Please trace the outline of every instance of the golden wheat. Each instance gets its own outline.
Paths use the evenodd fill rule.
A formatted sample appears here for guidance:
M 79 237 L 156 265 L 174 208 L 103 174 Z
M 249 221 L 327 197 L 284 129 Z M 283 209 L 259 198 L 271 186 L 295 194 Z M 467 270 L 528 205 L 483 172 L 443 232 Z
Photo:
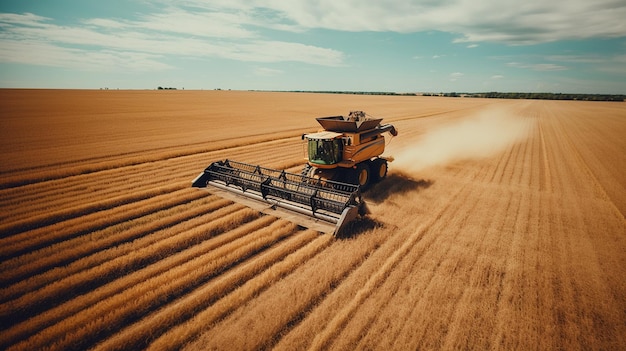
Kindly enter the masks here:
M 4 102 L 0 192 L 0 309 L 0 349 L 50 348 L 55 349 L 309 349 L 623 349 L 626 345 L 624 261 L 626 249 L 626 156 L 626 106 L 619 103 L 439 98 L 218 91 L 124 91 L 0 90 Z M 347 113 L 345 106 L 352 106 L 395 125 L 401 134 L 387 142 L 387 156 L 411 155 L 406 149 L 433 157 L 461 142 L 488 140 L 500 132 L 471 131 L 424 150 L 418 146 L 436 131 L 472 122 L 490 112 L 493 124 L 501 120 L 514 121 L 520 138 L 480 158 L 469 155 L 413 172 L 399 156 L 390 165 L 389 177 L 364 194 L 372 213 L 357 225 L 352 237 L 339 239 L 309 231 L 190 187 L 191 180 L 213 161 L 228 158 L 298 173 L 305 160 L 301 134 L 318 130 L 314 117 Z

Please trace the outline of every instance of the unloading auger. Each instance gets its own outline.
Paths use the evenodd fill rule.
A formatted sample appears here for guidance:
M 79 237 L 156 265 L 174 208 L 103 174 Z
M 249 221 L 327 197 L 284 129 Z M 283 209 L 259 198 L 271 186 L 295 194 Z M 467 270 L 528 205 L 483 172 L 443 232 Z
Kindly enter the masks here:
M 288 219 L 303 226 L 337 235 L 342 233 L 350 222 L 369 213 L 360 193 L 374 183 L 386 178 L 388 164 L 392 159 L 380 157 L 385 147 L 384 133 L 388 132 L 393 136 L 397 135 L 397 130 L 390 124 L 381 125 L 382 118 L 369 118 L 363 111 L 351 111 L 347 117 L 339 116 L 320 117 L 316 119 L 324 129 L 318 132 L 302 135 L 302 139 L 307 141 L 307 162 L 301 174 L 297 174 L 229 160 L 224 160 L 211 163 L 192 183 L 193 187 L 210 188 L 213 193 L 267 213 Z

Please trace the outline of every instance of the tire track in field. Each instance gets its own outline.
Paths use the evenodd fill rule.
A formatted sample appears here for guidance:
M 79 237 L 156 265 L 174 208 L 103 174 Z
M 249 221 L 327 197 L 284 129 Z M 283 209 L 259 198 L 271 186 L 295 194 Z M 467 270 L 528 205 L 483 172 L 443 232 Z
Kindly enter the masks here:
M 522 151 L 523 146 L 522 143 L 518 143 L 513 146 L 512 150 L 511 158 L 507 162 L 503 170 L 502 175 L 498 182 L 499 185 L 508 185 L 512 184 L 514 175 L 515 175 L 517 167 L 517 161 Z
M 480 199 L 480 189 L 465 189 L 463 197 L 467 199 L 474 199 L 457 205 L 448 211 L 436 225 L 428 230 L 439 236 L 435 249 L 425 252 L 408 276 L 396 277 L 403 284 L 397 290 L 405 292 L 404 295 L 391 295 L 389 304 L 394 307 L 387 311 L 383 311 L 379 316 L 380 320 L 389 321 L 390 325 L 386 327 L 384 323 L 375 323 L 374 327 L 359 340 L 358 347 L 367 345 L 379 349 L 396 349 L 439 348 L 435 345 L 430 344 L 429 335 L 438 329 L 438 325 L 449 323 L 450 315 L 461 304 L 460 293 L 456 288 L 455 282 L 464 280 L 468 262 L 465 250 L 471 250 L 472 246 L 467 237 L 468 228 L 481 227 L 491 222 L 493 217 L 474 217 L 475 210 L 483 205 Z M 420 320 L 416 325 L 404 325 L 390 322 L 396 320 Z M 443 296 L 435 296 L 441 289 L 446 290 Z M 477 245 L 479 237 L 474 240 L 473 246 Z M 444 218 L 451 218 L 446 222 Z
M 568 321 L 572 323 L 569 327 L 578 326 L 576 332 L 566 328 L 564 338 L 570 341 L 577 332 L 587 336 L 580 344 L 584 349 L 601 343 L 608 348 L 624 344 L 626 327 L 622 322 L 624 315 L 615 311 L 623 311 L 626 286 L 623 279 L 625 271 L 622 264 L 626 246 L 619 239 L 620 234 L 626 233 L 626 222 L 623 217 L 619 218 L 619 209 L 611 206 L 612 202 L 597 192 L 598 183 L 587 182 L 590 176 L 595 177 L 589 169 L 590 174 L 584 171 L 576 174 L 582 183 L 588 184 L 588 190 L 582 193 L 593 198 L 599 197 L 601 201 L 585 198 L 572 199 L 565 196 L 565 200 L 570 202 L 570 208 L 562 216 L 569 240 L 567 268 L 576 273 L 568 276 L 573 295 L 573 306 L 576 307 Z M 583 163 L 582 167 L 588 166 L 576 149 L 573 156 Z M 595 323 L 584 323 L 589 319 L 593 319 Z M 597 338 L 598 335 L 605 335 L 601 338 Z M 598 300 L 598 295 L 604 298 Z
M 584 197 L 588 197 L 588 194 L 584 193 L 588 190 L 587 185 L 578 175 L 581 170 L 577 162 L 572 145 L 566 135 L 569 131 L 564 122 L 557 117 L 553 120 L 554 124 L 554 131 L 558 136 L 558 147 L 560 151 L 561 157 L 559 164 L 561 173 L 559 175 L 563 188 L 565 194 L 572 195 L 578 198 Z
M 542 345 L 542 340 L 552 340 L 554 336 L 549 335 L 551 327 L 555 325 L 556 321 L 545 317 L 551 314 L 552 302 L 555 297 L 551 294 L 550 279 L 554 268 L 552 244 L 546 243 L 551 239 L 542 232 L 547 231 L 543 226 L 550 223 L 548 206 L 544 205 L 547 197 L 543 191 L 530 193 L 521 193 L 521 211 L 513 225 L 504 227 L 512 236 L 506 258 L 504 278 L 500 289 L 501 293 L 498 300 L 493 329 L 497 331 L 488 341 L 491 348 L 514 349 L 524 349 L 530 347 L 539 347 L 545 349 L 555 349 L 556 345 Z M 545 330 L 539 334 L 547 337 L 538 336 L 536 340 L 529 340 L 528 335 L 523 335 L 523 330 Z

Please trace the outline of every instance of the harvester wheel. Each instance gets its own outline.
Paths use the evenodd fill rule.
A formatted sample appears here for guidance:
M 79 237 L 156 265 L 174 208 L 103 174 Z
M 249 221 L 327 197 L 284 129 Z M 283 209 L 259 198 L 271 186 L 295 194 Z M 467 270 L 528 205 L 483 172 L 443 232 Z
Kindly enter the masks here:
M 356 183 L 361 186 L 362 189 L 367 189 L 370 183 L 371 177 L 371 173 L 370 168 L 365 162 L 361 162 L 363 163 L 358 164 L 356 170 Z
M 372 177 L 374 182 L 377 182 L 382 180 L 386 177 L 388 169 L 387 161 L 386 160 L 381 158 L 378 158 L 372 162 Z

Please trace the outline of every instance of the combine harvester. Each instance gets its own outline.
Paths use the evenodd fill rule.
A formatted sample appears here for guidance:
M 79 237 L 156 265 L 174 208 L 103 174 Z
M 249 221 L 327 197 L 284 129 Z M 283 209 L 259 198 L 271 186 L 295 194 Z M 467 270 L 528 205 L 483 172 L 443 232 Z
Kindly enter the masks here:
M 360 193 L 372 184 L 386 178 L 388 159 L 380 157 L 385 147 L 385 139 L 383 133 L 388 132 L 394 136 L 398 135 L 396 129 L 390 124 L 381 125 L 382 119 L 368 118 L 363 111 L 351 111 L 348 117 L 341 116 L 321 117 L 316 119 L 324 129 L 316 133 L 304 134 L 301 139 L 307 140 L 308 155 L 306 164 L 301 174 L 297 174 L 229 160 L 218 161 L 211 164 L 193 181 L 192 187 L 209 188 L 211 192 L 269 214 L 284 218 L 301 225 L 324 232 L 332 232 L 334 236 L 342 233 L 351 221 L 369 212 Z

